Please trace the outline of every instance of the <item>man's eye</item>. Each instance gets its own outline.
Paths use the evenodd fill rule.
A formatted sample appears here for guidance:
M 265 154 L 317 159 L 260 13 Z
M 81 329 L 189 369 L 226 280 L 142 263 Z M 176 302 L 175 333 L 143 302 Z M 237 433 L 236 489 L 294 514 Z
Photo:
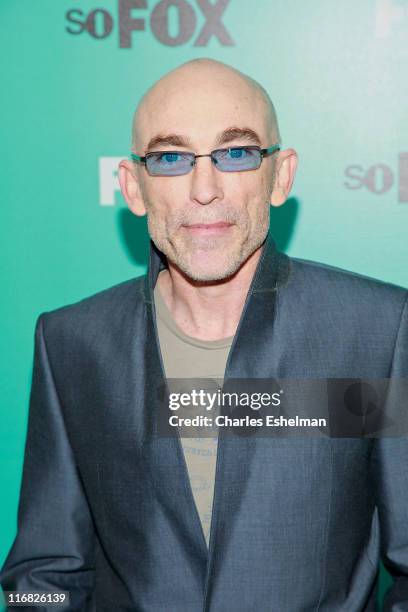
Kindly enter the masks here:
M 240 148 L 231 148 L 229 152 L 230 157 L 236 159 L 242 159 L 250 155 L 251 154 L 251 150 L 244 147 Z
M 231 149 L 229 153 L 232 158 L 237 158 L 237 159 L 241 158 L 245 156 L 245 151 L 242 149 Z
M 175 162 L 180 160 L 181 156 L 179 154 L 175 153 L 164 153 L 162 154 L 161 154 L 158 161 L 169 163 Z

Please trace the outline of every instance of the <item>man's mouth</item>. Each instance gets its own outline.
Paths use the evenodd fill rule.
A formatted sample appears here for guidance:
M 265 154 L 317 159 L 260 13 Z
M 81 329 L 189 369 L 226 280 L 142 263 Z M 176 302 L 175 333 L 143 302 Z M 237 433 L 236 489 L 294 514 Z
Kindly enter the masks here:
M 194 233 L 221 233 L 227 231 L 233 224 L 226 222 L 220 221 L 213 223 L 201 223 L 185 225 L 183 227 Z

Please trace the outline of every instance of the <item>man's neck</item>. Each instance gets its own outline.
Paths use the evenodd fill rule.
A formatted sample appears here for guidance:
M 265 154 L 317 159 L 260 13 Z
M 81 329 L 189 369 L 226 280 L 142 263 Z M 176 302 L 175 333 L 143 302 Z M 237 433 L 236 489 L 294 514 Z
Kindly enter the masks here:
M 176 323 L 187 335 L 204 340 L 217 340 L 235 335 L 248 291 L 263 249 L 262 245 L 249 257 L 234 275 L 224 280 L 204 283 L 187 278 L 178 268 L 168 261 L 168 269 L 159 274 L 157 282 L 158 289 Z

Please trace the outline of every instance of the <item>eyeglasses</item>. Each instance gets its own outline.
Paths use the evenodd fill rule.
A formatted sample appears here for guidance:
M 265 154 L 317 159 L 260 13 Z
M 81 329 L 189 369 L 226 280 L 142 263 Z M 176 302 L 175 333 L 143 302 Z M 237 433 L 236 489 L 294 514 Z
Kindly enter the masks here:
M 141 156 L 131 153 L 130 159 L 143 163 L 151 176 L 177 176 L 187 174 L 192 170 L 196 163 L 196 159 L 200 157 L 210 157 L 213 163 L 217 169 L 223 172 L 236 172 L 259 169 L 264 157 L 280 150 L 280 146 L 276 144 L 266 148 L 262 148 L 258 146 L 239 146 L 231 148 L 217 149 L 208 154 L 196 155 L 192 152 L 178 151 L 169 151 L 149 152 L 145 156 Z

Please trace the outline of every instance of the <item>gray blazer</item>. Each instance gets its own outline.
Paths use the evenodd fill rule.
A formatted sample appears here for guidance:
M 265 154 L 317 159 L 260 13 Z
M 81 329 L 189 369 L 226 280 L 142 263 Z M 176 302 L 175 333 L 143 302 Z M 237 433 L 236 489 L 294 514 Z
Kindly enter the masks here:
M 219 437 L 214 503 L 209 552 L 194 502 L 180 440 L 155 436 L 157 387 L 164 379 L 155 318 L 153 289 L 164 260 L 151 241 L 148 274 L 117 285 L 71 305 L 41 314 L 36 323 L 34 368 L 16 538 L 2 569 L 0 580 L 4 590 L 70 590 L 70 611 L 197 612 L 364 612 L 375 611 L 380 557 L 395 580 L 384 603 L 385 612 L 408 612 L 408 438 Z M 289 257 L 278 251 L 269 232 L 245 305 L 227 362 L 225 378 L 408 377 L 408 325 L 407 290 L 320 264 Z

